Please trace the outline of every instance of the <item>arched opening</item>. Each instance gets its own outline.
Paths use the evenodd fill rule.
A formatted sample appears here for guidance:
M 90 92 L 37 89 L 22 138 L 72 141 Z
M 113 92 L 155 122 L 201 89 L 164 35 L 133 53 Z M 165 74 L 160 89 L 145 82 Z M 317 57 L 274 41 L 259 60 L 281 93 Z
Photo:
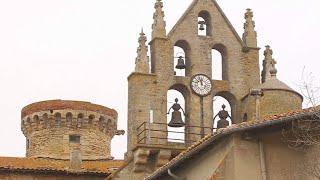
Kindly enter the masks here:
M 48 121 L 48 114 L 46 113 L 42 115 L 42 120 L 44 124 L 44 126 L 46 126 Z
M 174 55 L 173 53 L 174 59 L 174 75 L 177 76 L 189 76 L 190 74 L 191 61 L 190 60 L 190 46 L 187 41 L 184 40 L 180 40 L 176 42 L 174 46 Z
M 212 65 L 212 79 L 217 80 L 228 80 L 227 73 L 227 51 L 225 46 L 221 44 L 216 44 L 212 49 L 211 53 Z
M 102 115 L 99 119 L 99 128 L 101 131 L 104 127 L 105 119 Z
M 212 49 L 212 79 L 217 80 L 222 80 L 222 57 L 220 52 L 214 49 Z
M 66 115 L 66 122 L 67 124 L 71 124 L 72 122 L 72 117 L 73 119 L 72 114 L 73 113 L 68 112 Z
M 88 124 L 90 124 L 90 126 L 93 122 L 95 118 L 95 117 L 92 113 L 90 116 L 89 114 Z
M 38 115 L 34 115 L 33 117 L 33 121 L 37 124 L 39 124 L 39 116 Z
M 248 119 L 247 114 L 248 113 L 244 113 L 243 118 L 243 122 L 247 122 Z
M 169 142 L 177 142 L 184 143 L 185 135 L 185 129 L 184 125 L 186 124 L 185 117 L 185 99 L 183 95 L 179 91 L 175 90 L 168 90 L 167 95 L 167 120 L 168 128 L 167 126 L 168 133 L 167 138 Z M 170 127 L 170 124 L 176 126 L 179 124 L 180 122 L 182 127 Z M 175 107 L 178 103 L 179 104 L 181 108 L 177 110 Z
M 59 113 L 55 113 L 54 118 L 55 116 L 55 124 L 56 126 L 60 126 L 61 120 L 61 114 Z
M 224 98 L 220 96 L 215 96 L 213 100 L 213 110 L 214 114 L 213 125 L 214 128 L 217 128 L 218 122 L 220 120 L 222 120 L 220 116 L 219 117 L 220 113 L 218 112 L 225 110 L 228 114 L 231 117 L 227 117 L 226 119 L 229 123 L 229 127 L 232 123 L 231 116 L 231 107 L 229 102 Z M 223 110 L 223 105 L 225 105 L 225 107 Z
M 213 128 L 217 128 L 217 125 L 219 120 L 224 118 L 228 121 L 228 125 L 234 124 L 236 119 L 237 119 L 236 114 L 236 99 L 234 95 L 233 95 L 229 92 L 218 92 L 215 96 L 213 100 L 213 113 L 214 117 L 213 122 Z M 223 115 L 220 119 L 220 111 L 224 112 L 223 113 Z M 227 111 L 227 116 L 226 114 Z
M 212 31 L 211 16 L 209 13 L 210 12 L 205 11 L 201 11 L 198 16 L 198 35 L 203 36 L 210 36 L 212 35 Z
M 80 126 L 81 128 L 83 121 L 84 116 L 81 112 L 80 114 L 78 114 L 77 120 L 78 126 Z

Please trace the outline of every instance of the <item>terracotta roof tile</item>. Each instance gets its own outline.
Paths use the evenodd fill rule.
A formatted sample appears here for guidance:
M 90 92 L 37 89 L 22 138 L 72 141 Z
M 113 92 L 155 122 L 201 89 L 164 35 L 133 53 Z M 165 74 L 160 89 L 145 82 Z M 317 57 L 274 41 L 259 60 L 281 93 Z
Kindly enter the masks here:
M 106 175 L 110 174 L 122 165 L 123 161 L 121 160 L 98 161 L 82 161 L 81 165 L 81 169 L 77 170 L 69 168 L 70 164 L 70 161 L 62 160 L 58 160 L 39 158 L 29 158 L 7 157 L 0 157 L 0 170 L 9 170 L 40 171 L 44 171 L 63 172 L 71 174 L 106 174 Z
M 279 114 L 267 117 L 261 120 L 240 123 L 238 124 L 234 124 L 226 128 L 224 128 L 220 129 L 213 133 L 206 136 L 200 140 L 196 142 L 184 151 L 170 161 L 169 162 L 158 169 L 153 173 L 148 177 L 150 177 L 157 174 L 158 173 L 167 167 L 174 164 L 192 151 L 198 148 L 203 144 L 204 144 L 213 138 L 217 137 L 218 135 L 222 135 L 227 133 L 225 132 L 229 132 L 232 130 L 239 129 L 245 127 L 252 127 L 257 124 L 265 124 L 266 122 L 270 122 L 276 120 L 278 120 L 284 118 L 292 117 L 297 115 L 310 114 L 310 113 L 320 111 L 320 106 L 315 106 L 317 107 L 313 107 L 296 111 L 293 111 Z

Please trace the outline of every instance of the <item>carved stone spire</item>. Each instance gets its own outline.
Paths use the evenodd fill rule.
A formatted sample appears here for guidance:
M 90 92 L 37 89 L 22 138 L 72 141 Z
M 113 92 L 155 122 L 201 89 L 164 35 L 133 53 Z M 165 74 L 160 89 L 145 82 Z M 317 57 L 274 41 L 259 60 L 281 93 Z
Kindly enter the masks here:
M 162 11 L 163 5 L 163 4 L 162 0 L 157 0 L 155 4 L 155 7 L 156 11 L 153 16 L 154 22 L 152 26 L 152 39 L 157 38 L 165 38 L 166 36 L 166 24 L 164 20 L 164 12 Z
M 254 28 L 255 28 L 255 22 L 253 20 L 253 12 L 248 8 L 245 14 L 246 23 L 245 21 L 244 26 L 243 40 L 245 44 L 245 46 L 250 47 L 257 47 L 257 34 Z
M 275 66 L 277 62 L 273 59 L 272 54 L 273 56 L 273 52 L 269 45 L 268 46 L 267 44 L 266 49 L 264 52 L 265 60 L 264 58 L 263 63 L 262 78 L 262 83 L 264 83 L 270 79 L 272 78 L 276 78 L 277 70 L 275 67 Z
M 136 60 L 135 64 L 136 64 L 135 68 L 135 72 L 148 73 L 150 72 L 149 63 L 149 58 L 147 54 L 148 50 L 148 46 L 147 48 L 146 43 L 147 39 L 142 29 L 140 34 L 139 41 L 139 47 L 137 49 L 137 55 L 138 53 Z

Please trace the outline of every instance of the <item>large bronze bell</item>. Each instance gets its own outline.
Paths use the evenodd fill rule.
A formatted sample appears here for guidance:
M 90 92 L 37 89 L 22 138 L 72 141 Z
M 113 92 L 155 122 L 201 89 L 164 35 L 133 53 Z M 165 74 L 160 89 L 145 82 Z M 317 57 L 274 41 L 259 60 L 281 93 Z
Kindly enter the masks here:
M 179 103 L 178 105 L 178 100 L 176 97 L 175 102 L 175 104 L 170 108 L 167 114 L 169 114 L 170 110 L 173 109 L 171 120 L 168 125 L 170 127 L 184 127 L 185 125 L 185 124 L 182 120 L 181 112 L 178 110 L 182 109 L 183 113 L 184 111 L 181 107 Z
M 185 69 L 186 68 L 184 60 L 182 56 L 179 56 L 177 65 L 176 66 L 177 69 Z
M 168 125 L 170 127 L 184 127 L 185 123 L 182 121 L 181 112 L 179 111 L 174 111 L 172 112 L 172 116 L 171 120 Z

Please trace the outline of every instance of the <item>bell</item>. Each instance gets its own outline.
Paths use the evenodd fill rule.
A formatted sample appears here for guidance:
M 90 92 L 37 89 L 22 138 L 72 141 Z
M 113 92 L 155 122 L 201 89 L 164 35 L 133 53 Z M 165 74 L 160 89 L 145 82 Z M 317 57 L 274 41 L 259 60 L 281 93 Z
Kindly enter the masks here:
M 203 31 L 204 30 L 205 30 L 204 24 L 205 26 L 205 21 L 199 21 L 198 24 L 200 24 L 199 30 Z
M 172 114 L 171 120 L 168 125 L 170 127 L 184 127 L 185 125 L 186 124 L 182 121 L 181 112 L 179 111 L 173 111 Z
M 183 57 L 181 55 L 178 59 L 178 62 L 176 66 L 177 69 L 185 69 L 186 68 Z

